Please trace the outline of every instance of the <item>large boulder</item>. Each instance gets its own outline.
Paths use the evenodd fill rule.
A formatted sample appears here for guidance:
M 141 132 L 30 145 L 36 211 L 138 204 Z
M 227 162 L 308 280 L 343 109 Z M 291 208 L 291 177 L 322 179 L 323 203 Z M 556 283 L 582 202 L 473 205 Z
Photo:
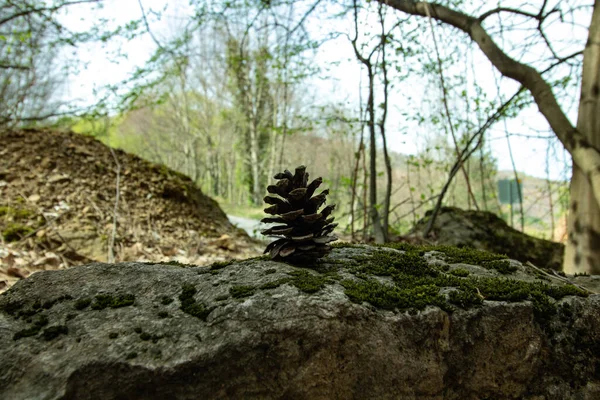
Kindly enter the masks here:
M 464 210 L 454 207 L 442 207 L 432 227 L 432 232 L 435 243 L 454 246 L 466 246 L 487 251 L 505 254 L 514 259 L 523 262 L 531 261 L 535 266 L 557 270 L 561 270 L 564 250 L 563 244 L 530 236 L 511 227 L 502 219 L 489 211 Z M 430 209 L 421 220 L 420 219 L 412 230 L 410 234 L 423 233 L 429 221 L 432 213 Z
M 363 246 L 337 246 L 327 258 L 308 269 L 261 258 L 204 267 L 134 263 L 110 264 L 95 263 L 66 270 L 37 272 L 0 296 L 0 399 L 459 399 L 599 399 L 600 391 L 600 297 L 517 262 L 484 252 L 451 248 L 439 251 L 399 244 L 394 249 Z

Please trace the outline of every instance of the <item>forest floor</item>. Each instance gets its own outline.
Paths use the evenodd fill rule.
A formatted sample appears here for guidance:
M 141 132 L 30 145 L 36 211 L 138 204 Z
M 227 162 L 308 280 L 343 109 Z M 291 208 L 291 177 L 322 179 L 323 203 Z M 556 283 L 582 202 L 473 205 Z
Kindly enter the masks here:
M 114 257 L 114 262 L 133 261 L 174 261 L 186 264 L 205 265 L 217 261 L 246 258 L 260 254 L 263 244 L 249 237 L 244 231 L 233 226 L 215 201 L 202 193 L 190 179 L 163 166 L 153 164 L 133 155 L 117 150 L 112 150 L 91 137 L 48 129 L 28 129 L 24 130 L 0 132 L 0 270 L 0 292 L 5 290 L 18 280 L 36 271 L 58 269 L 95 261 L 105 262 Z M 109 243 L 113 243 L 113 255 L 109 255 Z

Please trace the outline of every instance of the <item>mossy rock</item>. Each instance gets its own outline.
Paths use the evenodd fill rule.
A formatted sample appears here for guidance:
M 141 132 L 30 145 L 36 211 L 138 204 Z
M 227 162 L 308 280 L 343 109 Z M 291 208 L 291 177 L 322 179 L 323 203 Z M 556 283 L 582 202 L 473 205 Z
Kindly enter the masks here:
M 564 251 L 563 244 L 533 237 L 523 233 L 509 226 L 506 222 L 496 215 L 486 211 L 464 210 L 454 207 L 442 207 L 437 217 L 432 230 L 437 244 L 458 247 L 470 247 L 495 253 L 504 254 L 510 258 L 523 262 L 529 261 L 541 268 L 549 268 L 557 271 L 562 269 L 562 259 Z M 422 219 L 417 222 L 411 233 L 424 232 L 433 211 L 429 210 Z

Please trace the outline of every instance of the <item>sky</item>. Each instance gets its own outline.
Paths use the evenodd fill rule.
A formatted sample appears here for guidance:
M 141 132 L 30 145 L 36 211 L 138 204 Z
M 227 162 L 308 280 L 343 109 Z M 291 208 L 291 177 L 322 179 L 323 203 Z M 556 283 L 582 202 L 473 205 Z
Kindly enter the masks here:
M 147 34 L 130 41 L 121 40 L 103 45 L 79 46 L 76 56 L 85 62 L 86 67 L 70 80 L 66 90 L 66 99 L 88 103 L 95 98 L 94 89 L 123 80 L 137 67 L 141 67 L 157 47 Z M 355 60 L 352 48 L 347 38 L 341 35 L 336 39 L 324 43 L 316 53 L 316 63 L 329 70 L 326 78 L 320 77 L 310 81 L 315 98 L 325 101 L 344 102 L 357 111 L 360 96 L 357 76 L 362 76 L 362 84 L 366 82 L 365 74 Z M 570 159 L 557 141 L 553 140 L 552 150 L 548 152 L 548 140 L 527 138 L 522 136 L 511 136 L 510 145 L 517 170 L 538 178 L 546 178 L 547 174 L 554 180 L 568 180 L 570 176 Z M 390 97 L 390 108 L 387 128 L 388 145 L 392 151 L 412 155 L 424 148 L 423 131 L 414 123 L 402 116 L 403 102 L 392 90 Z M 142 14 L 137 0 L 107 0 L 102 10 L 90 14 L 89 7 L 70 7 L 67 14 L 62 16 L 62 20 L 70 29 L 85 30 L 94 19 L 103 17 L 111 20 L 115 26 L 139 18 Z M 512 133 L 553 136 L 546 121 L 534 106 L 523 111 L 519 117 L 506 123 L 506 129 Z M 513 170 L 503 122 L 493 126 L 489 139 L 490 148 L 500 170 Z M 160 22 L 150 18 L 152 31 L 159 37 L 179 22 L 186 10 L 185 1 L 177 8 L 178 2 L 170 1 Z M 477 83 L 492 90 L 495 86 L 493 71 L 480 51 L 474 51 L 473 59 L 481 68 L 477 69 Z M 397 85 L 394 90 L 414 93 L 412 102 L 423 102 L 423 107 L 431 106 L 424 101 L 433 96 L 426 92 L 436 89 L 427 84 L 410 82 Z M 143 0 L 143 5 L 147 13 L 164 9 L 167 2 L 163 0 Z M 349 21 L 337 20 L 314 29 L 350 29 Z M 112 61 L 110 54 L 119 49 L 127 55 L 127 59 L 120 59 L 118 64 Z M 517 85 L 505 82 L 506 93 L 515 92 Z M 566 111 L 571 121 L 576 121 L 576 107 Z M 564 35 L 574 35 L 572 31 Z M 562 33 L 554 31 L 558 36 Z

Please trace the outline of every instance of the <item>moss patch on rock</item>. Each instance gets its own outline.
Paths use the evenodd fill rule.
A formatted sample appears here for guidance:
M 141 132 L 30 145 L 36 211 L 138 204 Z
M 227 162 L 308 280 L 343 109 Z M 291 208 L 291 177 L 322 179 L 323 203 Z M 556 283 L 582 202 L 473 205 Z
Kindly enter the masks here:
M 300 290 L 306 293 L 314 293 L 324 288 L 326 284 L 332 284 L 335 280 L 330 274 L 316 273 L 309 272 L 307 269 L 298 269 L 287 273 L 293 277 L 288 281 L 288 282 L 296 287 Z
M 54 339 L 61 335 L 67 335 L 69 331 L 67 326 L 63 325 L 56 325 L 47 328 L 43 330 L 42 335 L 41 335 L 44 340 L 49 341 Z
M 532 303 L 536 319 L 541 323 L 556 314 L 556 301 L 566 296 L 588 296 L 586 292 L 572 285 L 556 286 L 538 281 L 530 282 L 498 277 L 477 277 L 464 270 L 458 269 L 448 272 L 434 265 L 429 265 L 424 256 L 427 251 L 442 251 L 446 256 L 447 262 L 481 265 L 489 269 L 494 269 L 504 274 L 515 272 L 516 268 L 504 256 L 477 250 L 452 248 L 448 246 L 415 246 L 403 243 L 386 246 L 404 251 L 400 253 L 379 248 L 370 255 L 355 258 L 358 264 L 346 267 L 358 279 L 346 279 L 342 282 L 347 296 L 353 301 L 359 303 L 367 302 L 376 307 L 389 310 L 409 311 L 422 310 L 428 305 L 435 306 L 450 312 L 457 306 L 466 309 L 480 305 L 486 300 L 515 302 L 528 301 Z M 386 282 L 373 276 L 390 279 Z M 445 290 L 448 294 L 443 296 Z
M 91 309 L 96 310 L 102 310 L 106 308 L 117 308 L 129 306 L 133 305 L 135 300 L 135 295 L 131 294 L 119 295 L 105 295 L 103 294 L 95 296 L 95 297 L 91 305 Z
M 467 270 L 463 268 L 459 268 L 449 271 L 450 274 L 459 277 L 465 277 L 469 276 L 470 272 Z
M 231 261 L 216 262 L 210 265 L 209 267 L 211 271 L 216 271 L 224 268 L 232 264 L 234 262 L 233 260 Z
M 182 292 L 179 297 L 181 304 L 180 309 L 184 312 L 205 321 L 207 317 L 213 309 L 209 309 L 203 304 L 199 303 L 195 301 L 194 296 L 197 292 L 197 289 L 192 285 L 187 284 L 182 286 Z
M 17 332 L 13 335 L 13 340 L 18 340 L 22 338 L 28 337 L 35 336 L 40 332 L 43 327 L 47 325 L 49 321 L 47 316 L 43 315 L 39 315 L 29 328 L 24 329 Z
M 89 298 L 81 298 L 76 301 L 74 307 L 78 310 L 82 310 L 86 308 L 91 304 L 92 300 Z
M 252 286 L 232 286 L 229 291 L 232 297 L 237 298 L 249 297 L 250 296 L 254 294 L 256 290 L 256 288 Z
M 444 296 L 439 294 L 439 288 L 434 285 L 425 285 L 408 288 L 402 288 L 397 285 L 380 283 L 375 280 L 363 280 L 359 281 L 349 280 L 345 280 L 341 282 L 345 289 L 345 293 L 349 297 L 351 301 L 358 303 L 367 302 L 376 307 L 388 310 L 401 309 L 399 310 L 413 309 L 422 310 L 429 305 L 434 305 L 444 309 L 449 309 L 445 300 Z

